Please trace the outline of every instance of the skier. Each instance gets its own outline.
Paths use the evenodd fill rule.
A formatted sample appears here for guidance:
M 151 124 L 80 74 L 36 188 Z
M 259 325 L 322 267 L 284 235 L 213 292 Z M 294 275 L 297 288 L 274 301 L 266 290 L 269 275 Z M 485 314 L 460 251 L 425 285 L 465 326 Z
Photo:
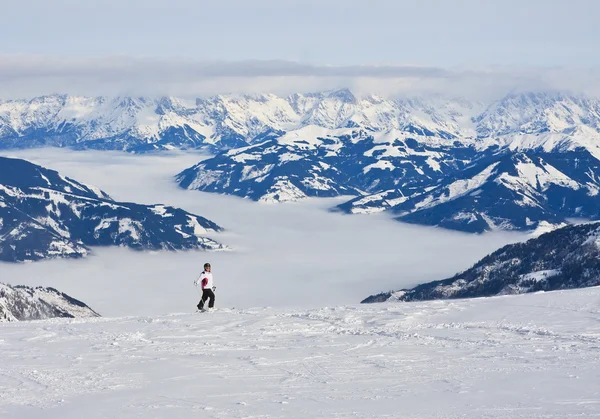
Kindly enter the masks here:
M 211 272 L 211 267 L 210 263 L 204 263 L 204 271 L 200 275 L 198 279 L 196 279 L 194 283 L 196 286 L 201 285 L 202 289 L 202 296 L 200 301 L 197 306 L 200 311 L 204 311 L 204 305 L 208 298 L 210 301 L 208 307 L 213 309 L 215 300 L 215 296 L 214 292 L 216 288 L 213 284 L 213 276 Z

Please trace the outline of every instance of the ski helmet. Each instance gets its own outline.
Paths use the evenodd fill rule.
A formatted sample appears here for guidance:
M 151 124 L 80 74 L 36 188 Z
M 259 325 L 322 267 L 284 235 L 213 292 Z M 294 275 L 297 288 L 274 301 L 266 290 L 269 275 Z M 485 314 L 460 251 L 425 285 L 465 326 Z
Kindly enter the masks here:
M 208 262 L 204 264 L 204 268 L 211 267 L 210 262 L 209 264 Z

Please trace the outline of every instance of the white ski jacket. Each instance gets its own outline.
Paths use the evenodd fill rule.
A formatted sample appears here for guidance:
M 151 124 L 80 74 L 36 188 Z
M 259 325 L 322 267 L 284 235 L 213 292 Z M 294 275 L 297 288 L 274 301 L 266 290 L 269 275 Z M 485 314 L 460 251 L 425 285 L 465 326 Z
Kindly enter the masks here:
M 213 277 L 212 273 L 203 271 L 200 275 L 198 279 L 195 281 L 196 285 L 200 285 L 202 289 L 212 289 L 213 285 Z

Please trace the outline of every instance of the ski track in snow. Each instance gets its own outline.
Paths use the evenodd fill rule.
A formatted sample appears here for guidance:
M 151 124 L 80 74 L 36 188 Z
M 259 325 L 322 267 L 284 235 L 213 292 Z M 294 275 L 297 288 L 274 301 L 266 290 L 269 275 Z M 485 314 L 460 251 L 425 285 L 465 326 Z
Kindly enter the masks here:
M 40 321 L 0 325 L 0 417 L 5 418 L 235 418 L 555 418 L 600 417 L 600 288 L 482 299 L 331 307 L 307 310 L 262 308 L 248 309 L 223 309 L 201 314 L 175 314 L 158 317 L 135 317 Z

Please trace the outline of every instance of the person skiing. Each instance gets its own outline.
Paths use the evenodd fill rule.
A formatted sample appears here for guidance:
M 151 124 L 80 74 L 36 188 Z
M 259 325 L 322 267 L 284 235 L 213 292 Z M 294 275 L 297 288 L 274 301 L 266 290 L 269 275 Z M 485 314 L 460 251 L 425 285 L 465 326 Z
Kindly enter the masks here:
M 200 285 L 202 289 L 202 296 L 200 301 L 197 306 L 200 311 L 204 311 L 204 306 L 207 300 L 210 299 L 208 307 L 213 309 L 215 300 L 215 296 L 214 292 L 216 288 L 213 284 L 213 276 L 211 272 L 211 267 L 210 263 L 204 263 L 204 271 L 200 275 L 195 281 L 194 283 L 196 286 Z

